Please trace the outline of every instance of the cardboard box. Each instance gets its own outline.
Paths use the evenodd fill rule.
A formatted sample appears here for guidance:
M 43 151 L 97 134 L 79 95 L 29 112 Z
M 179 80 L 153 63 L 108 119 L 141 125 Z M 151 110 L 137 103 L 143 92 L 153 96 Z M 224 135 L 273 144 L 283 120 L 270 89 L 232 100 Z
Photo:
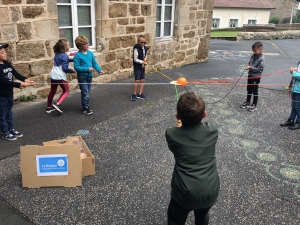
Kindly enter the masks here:
M 86 145 L 83 139 L 79 136 L 69 138 L 60 140 L 55 140 L 47 142 L 43 142 L 43 146 L 31 145 L 21 146 L 20 149 L 21 158 L 20 167 L 22 175 L 22 183 L 23 187 L 34 188 L 59 186 L 70 187 L 82 186 L 82 177 L 93 175 L 95 174 L 95 159 Z M 81 153 L 85 153 L 85 158 L 81 158 Z
M 93 175 L 95 174 L 95 159 L 93 155 L 91 153 L 89 149 L 82 138 L 80 137 L 82 136 L 75 136 L 68 138 L 59 140 L 55 140 L 47 142 L 43 142 L 44 146 L 55 146 L 60 145 L 58 146 L 64 145 L 62 146 L 69 145 L 76 145 L 81 147 L 81 152 L 85 153 L 87 156 L 87 157 L 82 159 L 82 177 Z
M 22 175 L 22 183 L 23 187 L 33 188 L 48 187 L 60 186 L 69 187 L 82 186 L 82 167 L 80 155 L 80 147 L 75 145 L 53 146 L 46 146 L 28 145 L 26 146 L 20 146 L 20 152 L 21 156 L 20 167 Z M 48 160 L 52 159 L 51 164 L 47 161 L 40 163 L 38 157 Z M 65 168 L 65 170 L 57 172 L 58 171 L 53 172 L 54 169 Z M 66 160 L 66 164 L 62 159 Z M 46 171 L 42 171 L 43 168 Z M 49 175 L 55 173 L 55 175 Z M 60 162 L 64 162 L 61 164 Z

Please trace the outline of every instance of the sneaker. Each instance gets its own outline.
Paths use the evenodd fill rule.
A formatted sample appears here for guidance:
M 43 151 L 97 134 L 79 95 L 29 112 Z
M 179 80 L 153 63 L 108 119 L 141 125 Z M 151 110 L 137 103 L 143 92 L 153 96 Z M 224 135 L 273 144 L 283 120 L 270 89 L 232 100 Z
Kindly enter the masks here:
M 131 101 L 136 101 L 137 97 L 135 94 L 132 94 L 131 99 Z
M 46 109 L 46 113 L 52 113 L 50 112 L 55 111 L 55 108 L 51 107 L 47 107 Z
M 92 115 L 93 113 L 93 111 L 89 109 L 89 107 L 83 109 L 83 114 L 88 115 Z
M 15 140 L 18 138 L 12 134 L 8 131 L 7 132 L 2 134 L 2 138 L 8 140 Z
M 241 107 L 239 108 L 250 108 L 250 103 L 246 102 L 245 102 L 239 106 Z
M 13 129 L 9 131 L 12 135 L 18 137 L 22 137 L 23 135 L 23 133 L 19 132 L 14 129 Z
M 138 93 L 137 98 L 144 100 L 146 100 L 146 96 L 142 93 L 140 94 L 139 95 Z
M 53 108 L 61 113 L 63 113 L 63 112 L 60 107 L 58 103 L 54 103 L 56 104 L 53 104 Z
M 285 123 L 280 124 L 280 126 L 285 127 L 293 126 L 295 124 L 295 120 L 288 119 Z
M 252 106 L 250 106 L 247 110 L 250 112 L 256 111 L 257 109 L 256 105 L 252 104 Z
M 296 123 L 295 124 L 288 127 L 289 129 L 294 130 L 300 129 L 300 122 L 296 121 Z

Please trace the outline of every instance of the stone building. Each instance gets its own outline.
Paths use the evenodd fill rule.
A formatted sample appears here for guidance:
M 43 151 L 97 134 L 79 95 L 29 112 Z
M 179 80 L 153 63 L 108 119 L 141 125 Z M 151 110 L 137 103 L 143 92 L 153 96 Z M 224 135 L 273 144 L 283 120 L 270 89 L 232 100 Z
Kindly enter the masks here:
M 36 87 L 23 89 L 15 94 L 16 97 L 23 95 L 46 95 L 49 90 L 49 80 L 48 75 L 53 65 L 53 46 L 60 37 L 68 38 L 72 47 L 71 51 L 77 51 L 73 42 L 77 35 L 86 35 L 90 41 L 90 50 L 94 51 L 96 59 L 106 73 L 106 75 L 96 77 L 95 82 L 106 82 L 124 78 L 132 74 L 132 47 L 136 43 L 138 35 L 142 34 L 146 36 L 147 44 L 150 48 L 147 71 L 158 68 L 167 69 L 206 60 L 208 55 L 213 4 L 214 0 L 0 0 L 0 43 L 10 43 L 8 50 L 8 58 L 20 73 L 35 80 L 38 84 Z M 69 75 L 70 87 L 76 88 L 76 75 Z
M 281 21 L 286 18 L 290 18 L 293 11 L 293 15 L 294 17 L 297 11 L 296 9 L 292 10 L 293 8 L 297 8 L 299 3 L 297 1 L 293 0 L 272 0 L 273 3 L 275 7 L 275 9 L 272 9 L 270 16 L 270 18 L 274 16 L 275 16 L 279 17 Z

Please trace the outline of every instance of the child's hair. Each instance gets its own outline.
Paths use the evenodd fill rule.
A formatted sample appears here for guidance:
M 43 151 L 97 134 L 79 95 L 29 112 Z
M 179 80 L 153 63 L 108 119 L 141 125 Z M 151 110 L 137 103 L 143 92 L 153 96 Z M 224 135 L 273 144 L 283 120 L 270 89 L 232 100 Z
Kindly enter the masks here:
M 177 113 L 179 118 L 182 122 L 183 125 L 194 125 L 199 124 L 202 120 L 205 109 L 205 103 L 202 98 L 197 95 L 197 94 L 193 92 L 189 92 L 182 95 L 181 95 L 178 101 L 177 106 Z
M 63 38 L 62 39 L 58 39 L 60 40 L 55 44 L 53 48 L 55 54 L 56 53 L 64 53 L 66 52 L 65 48 L 66 50 L 65 46 L 66 47 L 68 43 L 68 40 Z
M 263 47 L 263 44 L 260 42 L 255 42 L 252 46 L 252 50 L 254 50 L 258 48 Z
M 146 39 L 144 35 L 139 35 L 138 40 L 139 42 L 141 38 Z
M 88 38 L 84 36 L 78 36 L 75 40 L 75 44 L 78 49 L 80 49 L 81 46 L 87 44 L 88 44 Z

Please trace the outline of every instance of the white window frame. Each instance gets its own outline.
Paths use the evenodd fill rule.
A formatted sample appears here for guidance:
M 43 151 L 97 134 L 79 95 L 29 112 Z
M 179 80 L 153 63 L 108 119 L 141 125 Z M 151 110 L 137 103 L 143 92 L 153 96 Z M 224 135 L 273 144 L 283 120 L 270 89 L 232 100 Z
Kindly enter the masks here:
M 257 24 L 257 20 L 255 19 L 248 19 L 248 24 Z M 255 21 L 255 23 L 249 23 L 249 21 Z
M 214 29 L 215 28 L 219 28 L 220 24 L 220 18 L 212 18 L 212 28 Z M 214 22 L 217 26 L 218 27 L 213 27 Z
M 239 22 L 238 19 L 229 19 L 229 27 L 231 27 L 230 25 L 231 25 L 231 20 L 236 20 L 237 22 L 235 25 L 236 26 L 231 26 L 233 27 L 238 27 L 238 23 Z
M 88 4 L 78 3 L 77 5 L 77 0 L 69 0 L 72 2 L 70 3 L 57 3 L 57 7 L 60 6 L 71 6 L 72 18 L 72 26 L 69 26 L 59 27 L 59 29 L 64 28 L 70 28 L 72 29 L 73 39 L 74 37 L 73 43 L 74 47 L 69 49 L 71 50 L 69 51 L 75 50 L 77 49 L 75 43 L 75 39 L 78 35 L 79 37 L 79 28 L 84 28 L 88 27 L 91 28 L 91 40 L 89 40 L 90 47 L 91 49 L 95 49 L 96 48 L 95 27 L 95 0 L 90 0 L 90 3 Z M 77 6 L 90 6 L 91 10 L 90 9 L 91 15 L 91 25 L 79 26 L 78 25 Z
M 156 17 L 156 24 L 159 22 L 161 24 L 160 31 L 160 37 L 156 37 L 156 32 L 155 35 L 155 40 L 158 41 L 162 41 L 171 40 L 173 36 L 174 25 L 174 21 L 175 5 L 175 0 L 172 0 L 172 2 L 171 4 L 167 4 L 166 5 L 165 0 L 161 0 L 161 4 L 158 4 L 157 2 L 157 6 L 161 6 L 161 17 L 159 21 Z M 164 23 L 166 22 L 171 22 L 171 25 L 170 36 L 164 36 Z M 170 6 L 172 7 L 171 11 L 171 20 L 165 20 L 164 18 L 165 12 L 165 8 L 166 6 Z M 157 8 L 156 9 L 157 11 Z

